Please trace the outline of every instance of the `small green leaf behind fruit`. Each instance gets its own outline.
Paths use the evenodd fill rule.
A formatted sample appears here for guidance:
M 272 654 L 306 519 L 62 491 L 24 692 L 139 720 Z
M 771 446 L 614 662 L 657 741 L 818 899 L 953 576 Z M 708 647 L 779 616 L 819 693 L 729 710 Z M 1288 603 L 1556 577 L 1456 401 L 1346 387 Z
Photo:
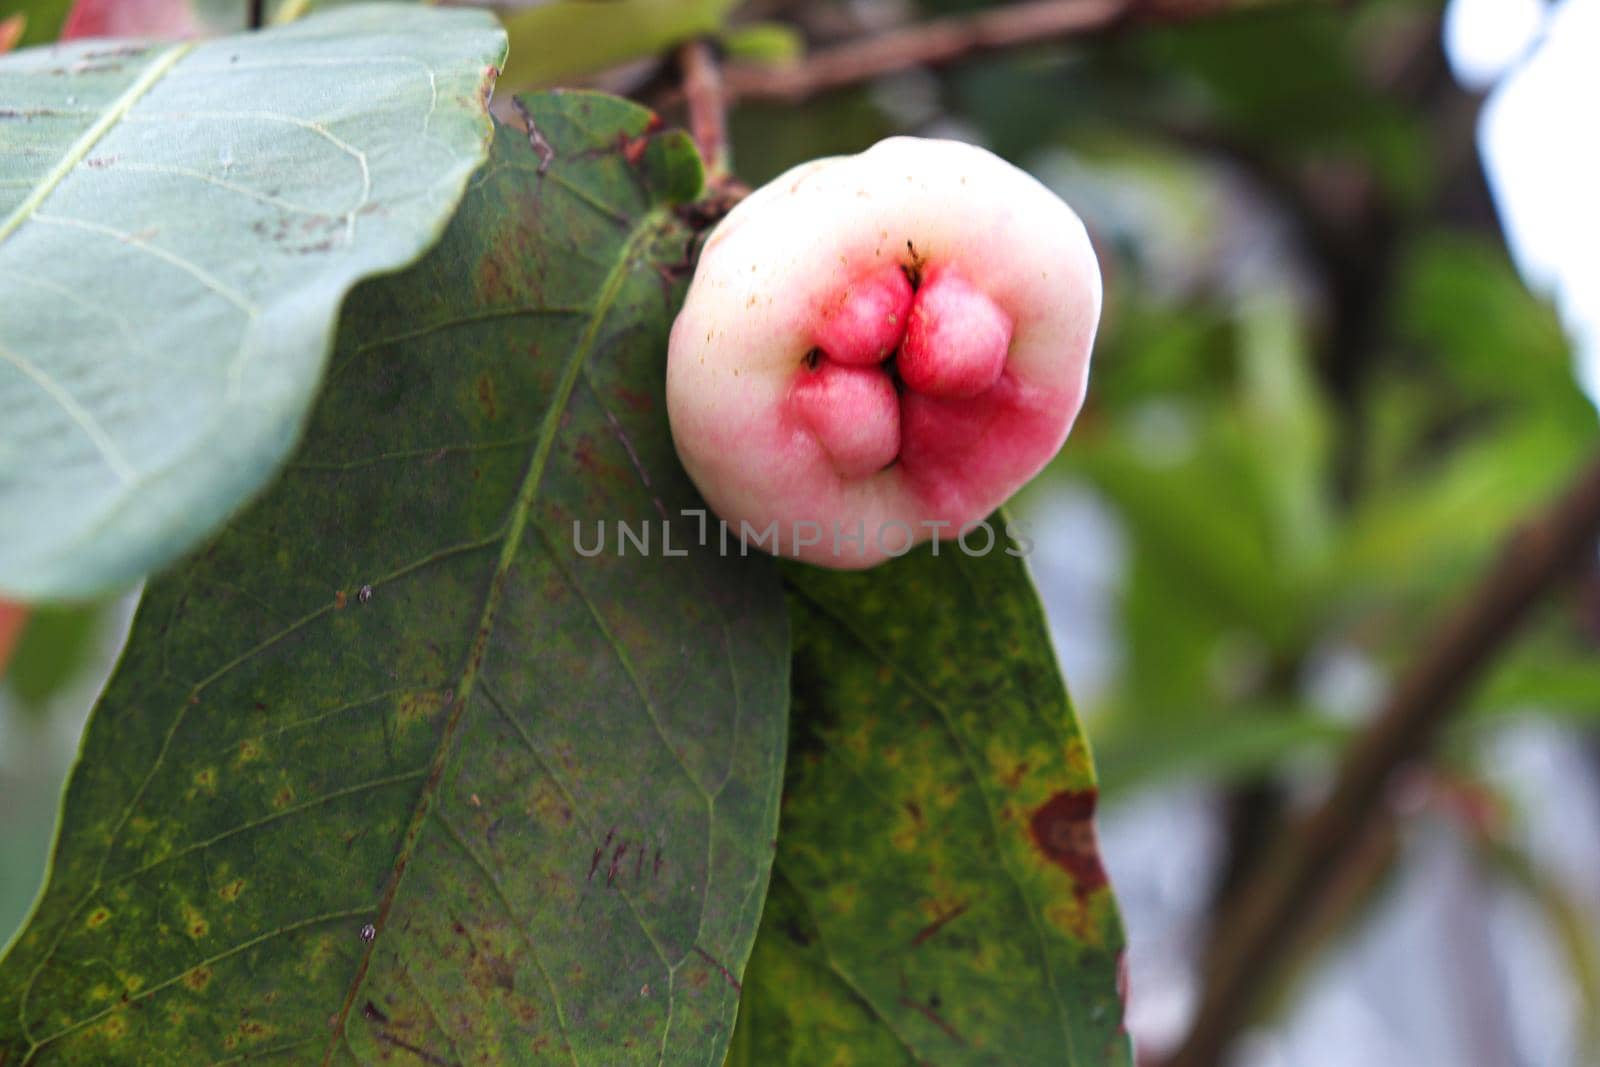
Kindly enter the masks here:
M 503 17 L 512 45 L 505 72 L 505 84 L 513 89 L 563 84 L 632 61 L 662 54 L 683 41 L 718 32 L 736 0 L 551 0 L 508 10 Z

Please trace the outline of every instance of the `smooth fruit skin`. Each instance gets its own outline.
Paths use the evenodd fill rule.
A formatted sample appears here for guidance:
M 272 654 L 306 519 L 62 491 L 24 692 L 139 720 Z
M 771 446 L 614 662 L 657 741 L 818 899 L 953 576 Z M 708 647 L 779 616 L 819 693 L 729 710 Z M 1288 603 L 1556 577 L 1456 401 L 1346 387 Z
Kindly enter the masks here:
M 891 138 L 858 155 L 814 161 L 795 168 L 748 196 L 715 228 L 704 249 L 668 346 L 667 402 L 677 453 L 708 504 L 737 533 L 779 527 L 779 553 L 826 567 L 870 567 L 932 536 L 947 538 L 984 519 L 1057 454 L 1081 405 L 1101 302 L 1101 277 L 1088 237 L 1076 213 L 1035 179 L 983 149 L 943 139 Z

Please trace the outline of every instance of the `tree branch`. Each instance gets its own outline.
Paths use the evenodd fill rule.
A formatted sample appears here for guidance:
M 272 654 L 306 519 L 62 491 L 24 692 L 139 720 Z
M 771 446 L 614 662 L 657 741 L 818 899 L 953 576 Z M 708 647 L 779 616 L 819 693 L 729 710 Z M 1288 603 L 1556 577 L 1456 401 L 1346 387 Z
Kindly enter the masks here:
M 1508 643 L 1535 605 L 1593 552 L 1600 529 L 1600 461 L 1593 462 L 1547 510 L 1510 535 L 1498 558 L 1461 605 L 1443 621 L 1366 728 L 1346 752 L 1328 796 L 1317 809 L 1246 882 L 1225 911 L 1217 942 L 1220 947 L 1192 1029 L 1166 1067 L 1215 1067 L 1275 975 L 1285 953 L 1295 941 L 1301 917 L 1311 912 L 1358 848 L 1365 827 L 1382 813 L 1386 789 L 1396 771 L 1426 753 L 1438 731 L 1499 649 Z
M 724 74 L 730 98 L 766 98 L 792 101 L 914 67 L 943 65 L 976 54 L 1087 33 L 1110 25 L 1124 17 L 1158 8 L 1148 0 L 1033 0 L 997 9 L 927 21 L 822 49 L 790 65 L 730 64 Z M 1224 5 L 1206 0 L 1193 0 L 1181 6 L 1186 11 L 1207 12 Z M 1170 1 L 1158 6 L 1162 12 L 1179 8 Z
M 726 127 L 726 99 L 722 76 L 710 44 L 703 40 L 693 40 L 680 47 L 678 56 L 682 77 L 682 90 L 688 113 L 691 134 L 704 160 L 713 184 L 728 171 L 728 153 Z

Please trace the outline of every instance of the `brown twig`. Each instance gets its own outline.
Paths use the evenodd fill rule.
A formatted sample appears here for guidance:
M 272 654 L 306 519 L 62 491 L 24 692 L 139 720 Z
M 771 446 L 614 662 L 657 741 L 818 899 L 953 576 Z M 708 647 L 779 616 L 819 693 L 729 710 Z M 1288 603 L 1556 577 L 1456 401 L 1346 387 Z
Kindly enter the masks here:
M 691 134 L 705 161 L 711 181 L 714 185 L 728 171 L 728 153 L 726 127 L 726 110 L 727 104 L 722 75 L 710 44 L 703 40 L 693 40 L 680 47 L 678 56 L 682 77 L 682 91 L 688 113 Z
M 935 19 L 822 49 L 790 65 L 730 64 L 724 74 L 729 98 L 769 98 L 795 100 L 914 67 L 943 65 L 976 54 L 1076 35 L 1104 28 L 1123 17 L 1152 8 L 1148 0 L 1033 0 L 969 15 Z M 1206 10 L 1219 5 L 1200 0 L 1186 6 Z
M 1328 885 L 1333 884 L 1363 837 L 1363 828 L 1382 812 L 1386 790 L 1396 772 L 1427 752 L 1440 728 L 1494 656 L 1512 638 L 1533 607 L 1591 554 L 1600 532 L 1600 460 L 1580 474 L 1559 499 L 1509 538 L 1497 559 L 1462 604 L 1446 618 L 1366 728 L 1346 752 L 1327 798 L 1238 891 L 1223 915 L 1216 956 L 1194 1025 L 1166 1067 L 1214 1067 L 1278 972 L 1283 953 L 1294 941 L 1300 917 L 1312 911 Z

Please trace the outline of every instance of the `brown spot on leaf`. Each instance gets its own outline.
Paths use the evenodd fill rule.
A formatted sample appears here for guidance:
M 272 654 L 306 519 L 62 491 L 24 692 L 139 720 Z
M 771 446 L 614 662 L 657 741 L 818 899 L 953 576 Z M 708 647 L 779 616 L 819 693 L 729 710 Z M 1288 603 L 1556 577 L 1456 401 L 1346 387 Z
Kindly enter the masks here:
M 487 111 L 495 83 L 500 73 L 499 68 L 491 64 L 485 66 L 481 74 L 476 96 L 478 107 Z
M 1065 790 L 1057 793 L 1034 812 L 1030 820 L 1030 829 L 1035 846 L 1046 859 L 1060 867 L 1073 878 L 1075 891 L 1080 897 L 1105 885 L 1107 878 L 1099 856 L 1093 820 L 1097 804 L 1097 790 L 1091 788 L 1083 790 Z
M 245 1041 L 258 1041 L 275 1033 L 274 1027 L 256 1020 L 244 1019 L 238 1026 L 238 1032 Z
M 185 973 L 181 980 L 184 985 L 195 992 L 202 992 L 208 987 L 214 973 L 210 966 L 200 965 Z
M 515 970 L 511 963 L 503 957 L 485 952 L 477 958 L 490 984 L 501 989 L 511 992 L 515 992 Z
M 920 804 L 915 799 L 908 799 L 902 803 L 905 810 L 919 829 L 925 828 L 925 823 L 923 811 Z
M 493 380 L 485 374 L 478 377 L 476 385 L 476 394 L 480 408 L 488 420 L 495 420 L 497 413 L 497 407 Z
M 725 965 L 701 947 L 697 945 L 693 947 L 693 951 L 716 970 L 736 994 L 742 994 L 742 985 Z
M 655 401 L 650 394 L 641 390 L 634 390 L 618 386 L 613 388 L 612 393 L 622 404 L 634 412 L 643 413 L 648 413 L 655 409 Z
M 963 1047 L 967 1045 L 965 1038 L 946 1020 L 941 1016 L 934 1005 L 922 1003 L 902 994 L 898 999 L 900 1005 L 915 1011 L 939 1029 L 953 1042 Z
M 912 947 L 920 946 L 941 931 L 948 924 L 966 913 L 970 905 L 968 902 L 963 902 L 948 910 L 941 913 L 931 922 L 920 930 L 914 937 L 912 941 Z
M 1001 775 L 1000 780 L 1002 785 L 1009 790 L 1016 790 L 1030 769 L 1030 764 L 1026 761 L 1020 761 L 1011 770 Z

